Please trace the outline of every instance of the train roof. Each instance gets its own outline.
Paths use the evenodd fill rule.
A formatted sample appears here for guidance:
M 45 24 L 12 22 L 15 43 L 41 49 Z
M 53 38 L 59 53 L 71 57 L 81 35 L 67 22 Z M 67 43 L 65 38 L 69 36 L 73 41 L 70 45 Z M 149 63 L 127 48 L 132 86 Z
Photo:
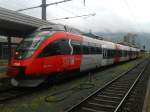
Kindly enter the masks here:
M 62 31 L 71 33 L 80 35 L 88 41 L 88 42 L 99 43 L 105 48 L 114 49 L 115 45 L 116 44 L 119 46 L 120 46 L 121 49 L 126 50 L 127 50 L 131 49 L 136 51 L 139 49 L 137 48 L 132 47 L 134 46 L 130 47 L 132 46 L 122 45 L 118 43 L 114 43 L 109 41 L 108 41 L 97 39 L 99 37 L 96 35 L 94 35 L 94 38 L 89 36 L 90 35 L 85 35 L 85 33 L 75 28 L 72 28 L 72 27 L 60 24 L 51 24 L 53 25 L 48 25 L 42 26 L 37 29 L 37 31 Z
M 81 35 L 87 36 L 91 38 L 94 38 L 99 40 L 103 40 L 103 37 L 92 33 L 84 33 Z
M 103 48 L 114 49 L 115 49 L 115 43 L 118 47 L 119 46 L 120 49 L 124 50 L 128 50 L 132 49 L 133 51 L 137 51 L 140 49 L 132 47 L 131 46 L 123 45 L 116 43 L 111 42 L 109 41 L 101 40 L 93 38 L 92 38 L 85 36 L 81 36 L 83 37 L 85 41 L 93 43 L 97 43 L 101 44 Z
M 91 42 L 92 43 L 101 44 L 103 48 L 115 49 L 114 46 L 115 43 L 106 41 L 93 38 L 88 37 L 86 36 L 82 36 L 85 42 Z
M 79 30 L 66 25 L 56 24 L 51 24 L 53 25 L 48 25 L 42 26 L 37 29 L 37 31 L 61 31 L 68 32 L 81 35 L 83 34 L 83 32 Z
M 55 24 L 53 25 L 48 25 L 42 26 L 37 29 L 37 31 L 46 31 L 44 30 L 49 31 L 66 31 L 64 26 Z

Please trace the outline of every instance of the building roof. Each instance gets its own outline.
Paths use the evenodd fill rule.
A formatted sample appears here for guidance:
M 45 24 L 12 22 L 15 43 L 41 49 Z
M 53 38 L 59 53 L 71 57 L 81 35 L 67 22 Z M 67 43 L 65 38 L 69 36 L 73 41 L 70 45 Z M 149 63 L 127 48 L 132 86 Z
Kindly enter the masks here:
M 20 36 L 20 37 L 25 35 L 33 31 L 39 27 L 45 25 L 49 24 L 53 24 L 53 23 L 43 20 L 30 16 L 23 14 L 19 13 L 16 11 L 14 11 L 3 8 L 0 7 L 0 35 L 11 36 Z

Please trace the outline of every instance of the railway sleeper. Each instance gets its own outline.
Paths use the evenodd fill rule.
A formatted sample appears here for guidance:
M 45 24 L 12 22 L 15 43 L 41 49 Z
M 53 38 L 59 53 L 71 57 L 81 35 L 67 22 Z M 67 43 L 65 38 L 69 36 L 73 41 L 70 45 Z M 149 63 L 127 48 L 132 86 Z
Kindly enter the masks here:
M 129 81 L 125 82 L 120 81 L 112 83 L 115 85 L 128 85 L 132 82 L 129 83 Z
M 127 91 L 129 89 L 127 88 L 120 88 L 109 86 L 111 87 L 106 88 L 108 89 L 116 91 Z
M 120 93 L 114 93 L 106 92 L 101 93 L 104 95 L 114 96 L 119 97 L 123 97 L 124 94 Z
M 101 111 L 90 108 L 86 107 L 82 107 L 78 112 L 108 112 L 106 111 Z
M 108 104 L 100 103 L 89 101 L 88 100 L 88 104 L 89 104 L 102 107 L 111 108 L 115 108 L 116 106 L 116 105 L 112 103 L 113 104 Z
M 110 100 L 116 99 L 121 100 L 121 98 L 119 97 L 106 95 L 99 95 L 96 97 L 106 98 L 107 99 L 108 98 Z
M 115 106 L 107 105 L 98 104 L 94 103 L 87 103 L 84 107 L 90 108 L 96 110 L 97 110 L 97 112 L 100 110 L 102 111 L 106 111 L 109 112 L 107 111 L 112 112 L 114 109 L 115 111 Z
M 119 112 L 132 112 L 130 108 L 126 107 L 122 107 L 124 108 L 121 108 Z
M 93 98 L 93 100 L 101 102 L 113 103 L 118 104 L 119 102 L 120 101 L 112 100 L 105 100 L 105 99 Z
M 94 99 L 90 100 L 90 102 L 94 102 L 98 104 L 109 105 L 115 106 L 119 104 L 120 103 L 112 101 L 102 100 L 97 100 Z
M 125 94 L 127 92 L 125 91 L 117 91 L 108 89 L 104 91 L 106 92 L 118 94 Z
M 137 75 L 136 76 L 128 78 L 127 80 L 122 79 L 121 81 L 120 79 L 118 83 L 126 83 L 130 84 L 136 79 Z M 137 73 L 135 74 L 140 74 L 138 73 Z M 132 75 L 131 73 L 130 76 Z
M 131 85 L 130 83 L 126 84 L 128 83 L 116 83 L 118 84 L 115 83 L 111 85 L 114 86 L 121 86 L 125 87 Z
M 116 85 L 111 85 L 112 88 L 125 88 L 125 89 L 130 87 L 132 85 L 124 86 L 118 85 L 114 86 Z

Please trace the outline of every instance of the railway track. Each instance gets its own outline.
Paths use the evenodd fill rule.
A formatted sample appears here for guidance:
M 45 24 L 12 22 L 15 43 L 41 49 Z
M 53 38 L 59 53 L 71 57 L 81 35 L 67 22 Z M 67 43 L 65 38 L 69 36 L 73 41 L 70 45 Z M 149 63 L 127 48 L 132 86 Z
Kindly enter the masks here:
M 66 111 L 67 112 L 130 112 L 128 111 L 122 111 L 121 108 L 123 108 L 123 104 L 124 104 L 128 97 L 136 87 L 135 85 L 137 84 L 145 71 L 150 62 L 148 61 L 150 60 L 145 60 L 143 61 L 125 73 L 122 74 L 110 82 L 108 83 L 98 90 L 79 103 L 75 105 Z M 132 96 L 134 96 L 133 93 Z
M 43 84 L 43 85 L 40 86 L 35 88 L 27 88 L 19 87 L 21 88 L 16 87 L 12 87 L 6 88 L 2 90 L 0 90 L 0 104 L 2 104 L 11 100 L 19 98 L 24 96 L 29 95 L 36 92 L 40 92 L 44 90 L 48 90 L 46 89 L 50 87 L 48 86 Z

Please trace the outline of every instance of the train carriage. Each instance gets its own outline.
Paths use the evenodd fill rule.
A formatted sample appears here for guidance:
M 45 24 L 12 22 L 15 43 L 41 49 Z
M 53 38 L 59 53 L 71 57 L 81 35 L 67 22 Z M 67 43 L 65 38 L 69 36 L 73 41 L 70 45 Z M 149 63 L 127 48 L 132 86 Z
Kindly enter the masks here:
M 136 58 L 138 55 L 139 49 L 110 42 L 102 40 L 94 39 L 80 34 L 82 33 L 75 29 L 72 29 L 68 27 L 61 25 L 51 25 L 49 26 L 41 27 L 32 34 L 23 40 L 19 46 L 18 47 L 15 55 L 12 59 L 9 66 L 7 73 L 8 75 L 12 77 L 11 81 L 12 85 L 17 86 L 36 86 L 43 82 L 44 81 L 49 77 L 53 75 L 58 75 L 56 74 L 61 73 L 73 71 L 80 71 L 80 72 L 97 68 L 109 65 L 123 61 L 127 61 L 127 60 Z
M 101 63 L 102 59 L 102 56 L 103 58 L 102 53 L 102 42 L 101 44 L 100 40 L 90 38 L 83 36 L 83 39 L 81 47 L 82 47 L 82 54 L 81 54 L 82 56 L 80 68 L 80 71 L 83 71 L 91 69 L 98 67 L 100 67 L 102 62 Z

